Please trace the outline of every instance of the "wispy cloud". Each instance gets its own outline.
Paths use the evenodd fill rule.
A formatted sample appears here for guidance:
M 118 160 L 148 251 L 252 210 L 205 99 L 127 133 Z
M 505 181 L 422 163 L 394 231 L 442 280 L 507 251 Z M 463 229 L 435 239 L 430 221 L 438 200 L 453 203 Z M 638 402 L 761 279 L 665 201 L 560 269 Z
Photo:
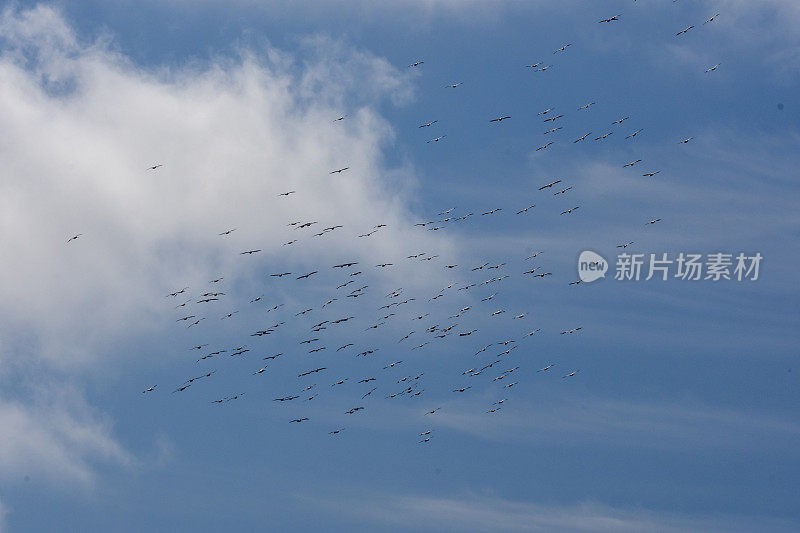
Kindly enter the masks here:
M 616 445 L 623 441 L 645 448 L 686 450 L 712 448 L 750 449 L 767 445 L 771 442 L 779 445 L 800 437 L 800 425 L 774 415 L 750 413 L 704 405 L 632 402 L 587 397 L 582 399 L 561 399 L 557 404 L 542 406 L 530 405 L 520 406 L 510 405 L 498 415 L 485 415 L 485 406 L 492 403 L 488 398 L 470 401 L 448 402 L 436 416 L 435 422 L 441 426 L 493 441 L 519 440 L 556 442 L 581 440 L 598 444 Z M 482 416 L 480 424 L 476 424 L 475 416 Z
M 637 508 L 617 508 L 590 501 L 569 505 L 547 504 L 503 499 L 490 494 L 471 494 L 454 497 L 431 497 L 401 494 L 376 493 L 348 494 L 346 490 L 341 501 L 331 497 L 307 498 L 317 504 L 344 510 L 359 521 L 392 526 L 414 531 L 451 531 L 488 532 L 497 531 L 520 532 L 554 531 L 577 532 L 651 532 L 672 533 L 702 531 L 715 532 L 753 531 L 760 528 L 772 531 L 791 531 L 794 524 L 770 518 L 726 515 L 718 516 L 703 516 L 664 512 Z M 354 501 L 360 502 L 357 506 L 350 505 Z
M 111 435 L 109 422 L 87 405 L 74 389 L 66 390 L 54 386 L 47 392 L 42 392 L 34 401 L 26 403 L 4 398 L 0 400 L 0 450 L 3 459 L 0 463 L 0 475 L 7 481 L 18 480 L 25 477 L 55 485 L 90 488 L 96 479 L 96 470 L 99 465 L 106 464 L 125 466 L 134 464 L 135 460 Z

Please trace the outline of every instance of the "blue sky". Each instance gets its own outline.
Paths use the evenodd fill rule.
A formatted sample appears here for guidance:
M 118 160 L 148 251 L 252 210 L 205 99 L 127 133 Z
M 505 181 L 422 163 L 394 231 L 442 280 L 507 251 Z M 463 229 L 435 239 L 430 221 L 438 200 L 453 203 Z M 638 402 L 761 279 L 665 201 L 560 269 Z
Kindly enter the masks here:
M 0 531 L 280 530 L 285 531 L 793 531 L 799 527 L 798 492 L 798 218 L 798 6 L 792 1 L 487 2 L 450 0 L 296 2 L 118 2 L 6 4 L 0 22 L 0 153 L 6 166 L 1 188 L 0 384 Z M 613 280 L 618 244 L 630 253 L 762 254 L 758 281 Z M 577 257 L 594 250 L 612 263 L 607 279 L 578 284 Z M 216 301 L 198 303 L 208 292 L 225 292 Z M 317 222 L 299 230 L 291 222 Z

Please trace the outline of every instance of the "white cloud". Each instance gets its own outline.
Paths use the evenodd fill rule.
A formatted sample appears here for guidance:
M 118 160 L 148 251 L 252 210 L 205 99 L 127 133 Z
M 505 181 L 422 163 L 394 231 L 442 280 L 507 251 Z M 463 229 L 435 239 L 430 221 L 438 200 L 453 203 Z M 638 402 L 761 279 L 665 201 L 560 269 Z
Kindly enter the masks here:
M 173 319 L 163 295 L 186 285 L 199 286 L 221 273 L 228 277 L 268 262 L 315 263 L 333 257 L 386 257 L 399 248 L 448 247 L 441 237 L 413 235 L 405 198 L 413 183 L 412 169 L 387 168 L 382 151 L 392 142 L 393 132 L 376 110 L 382 101 L 406 102 L 414 96 L 408 72 L 395 69 L 384 60 L 323 37 L 304 41 L 300 58 L 271 49 L 179 68 L 146 69 L 132 64 L 105 40 L 83 44 L 57 11 L 41 6 L 28 11 L 4 10 L 0 26 L 5 48 L 0 60 L 0 109 L 5 121 L 0 143 L 5 172 L 0 191 L 0 216 L 8 230 L 0 238 L 4 254 L 0 276 L 9 281 L 0 288 L 0 315 L 6 344 L 1 357 L 19 363 L 19 348 L 25 348 L 25 357 L 45 357 L 60 368 L 98 359 L 98 349 L 112 339 L 137 334 Z M 322 238 L 285 228 L 288 220 L 312 220 L 346 226 Z M 353 237 L 379 222 L 390 226 L 369 242 Z M 250 262 L 236 252 L 254 247 L 265 250 Z M 302 242 L 288 249 L 280 244 L 302 233 Z M 226 240 L 216 235 L 231 226 L 239 229 Z M 277 198 L 277 193 L 298 190 L 291 198 Z M 331 175 L 330 170 L 350 166 L 346 173 Z M 157 162 L 165 166 L 155 171 L 144 170 Z M 81 238 L 66 245 L 67 237 L 79 233 Z M 332 120 L 347 113 L 345 121 Z
M 89 487 L 95 480 L 95 469 L 100 464 L 131 465 L 135 461 L 110 435 L 109 423 L 95 413 L 80 399 L 80 395 L 73 390 L 54 393 L 51 387 L 50 392 L 42 394 L 35 402 L 27 404 L 12 400 L 0 399 L 0 451 L 3 460 L 0 464 L 0 476 L 7 482 L 27 478 L 50 483 Z
M 615 444 L 620 442 L 635 443 L 643 448 L 664 449 L 745 448 L 760 448 L 769 443 L 780 445 L 800 436 L 800 425 L 773 415 L 755 414 L 703 405 L 633 402 L 587 398 L 581 401 L 569 399 L 552 406 L 510 406 L 503 411 L 501 416 L 484 416 L 481 424 L 475 424 L 475 416 L 485 412 L 485 406 L 489 401 L 484 399 L 477 405 L 471 403 L 451 402 L 437 414 L 436 422 L 442 426 L 491 440 L 551 441 L 556 442 L 579 439 L 589 442 Z M 764 435 L 771 436 L 765 441 Z
M 700 531 L 719 532 L 749 531 L 763 529 L 774 531 L 792 531 L 792 524 L 771 518 L 724 516 L 696 516 L 642 509 L 621 509 L 593 502 L 586 502 L 570 505 L 552 505 L 503 499 L 489 494 L 470 494 L 459 497 L 430 497 L 372 492 L 368 494 L 350 495 L 345 493 L 340 500 L 328 498 L 310 499 L 315 503 L 346 511 L 363 521 L 400 526 L 405 530 L 491 532 L 496 531 L 519 532 L 554 531 L 575 532 L 650 532 L 671 533 Z M 354 500 L 360 503 L 356 506 L 351 505 Z

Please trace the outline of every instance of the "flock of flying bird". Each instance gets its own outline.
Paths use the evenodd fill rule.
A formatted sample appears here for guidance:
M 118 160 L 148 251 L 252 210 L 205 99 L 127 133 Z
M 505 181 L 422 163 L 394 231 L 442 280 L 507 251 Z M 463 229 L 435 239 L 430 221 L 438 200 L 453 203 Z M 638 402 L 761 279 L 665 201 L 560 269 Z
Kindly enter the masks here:
M 290 424 L 314 423 L 309 403 L 317 399 L 329 403 L 334 396 L 345 405 L 341 414 L 355 417 L 379 403 L 374 400 L 395 401 L 420 399 L 425 404 L 426 365 L 435 349 L 445 344 L 463 355 L 464 369 L 447 369 L 452 383 L 447 394 L 460 395 L 488 388 L 496 398 L 482 408 L 487 415 L 496 416 L 519 384 L 522 373 L 518 358 L 541 329 L 532 326 L 527 312 L 512 311 L 497 304 L 498 289 L 509 277 L 545 278 L 554 274 L 536 263 L 542 251 L 518 259 L 526 268 L 512 272 L 506 262 L 463 265 L 448 262 L 428 251 L 399 253 L 375 265 L 349 260 L 304 271 L 281 270 L 267 273 L 272 285 L 263 287 L 273 295 L 292 294 L 289 303 L 263 294 L 251 296 L 245 309 L 223 310 L 219 307 L 238 304 L 238 300 L 228 301 L 224 276 L 209 281 L 207 286 L 191 293 L 188 286 L 168 293 L 167 298 L 178 301 L 176 310 L 183 311 L 174 321 L 201 332 L 201 322 L 230 320 L 246 315 L 244 323 L 266 322 L 228 345 L 211 347 L 201 342 L 188 349 L 197 356 L 192 365 L 216 364 L 217 368 L 200 370 L 168 390 L 177 395 L 214 378 L 220 368 L 234 360 L 246 362 L 253 379 L 279 372 L 284 389 L 271 399 L 277 405 L 299 405 L 300 415 L 286 417 Z M 432 294 L 409 294 L 401 287 L 386 293 L 376 293 L 365 280 L 375 273 L 393 269 L 399 262 L 441 264 L 444 273 L 457 272 L 445 286 Z M 420 230 L 435 231 L 504 211 L 497 207 L 483 211 L 460 213 L 454 208 L 439 211 L 435 217 L 415 224 Z M 298 237 L 273 245 L 290 246 L 343 228 L 342 224 L 324 227 L 316 220 L 286 222 Z M 550 141 L 535 149 L 540 152 L 554 144 L 561 128 L 558 123 L 566 114 L 548 108 L 539 112 Z M 485 339 L 476 345 L 471 340 L 480 336 L 484 323 L 508 319 L 507 326 L 518 332 L 510 338 Z M 632 118 L 623 114 L 601 133 L 587 132 L 571 142 L 578 144 L 590 138 L 602 143 Z M 537 193 L 566 198 L 574 187 L 557 178 L 539 186 Z M 419 407 L 420 416 L 431 423 L 448 402 L 440 402 Z M 291 307 L 310 282 L 315 284 L 313 294 L 325 294 L 306 305 Z M 551 375 L 558 363 L 543 359 L 532 374 Z M 245 390 L 211 399 L 212 404 L 223 404 L 246 397 Z M 427 428 L 417 434 L 418 443 L 431 443 L 435 430 Z M 376 224 L 366 232 L 353 235 L 357 239 L 368 239 L 387 225 Z M 565 337 L 581 334 L 582 326 L 571 325 L 556 333 Z M 278 194 L 279 201 L 293 201 L 294 196 L 302 197 L 302 191 L 291 190 Z M 565 368 L 559 377 L 565 381 L 576 377 L 581 369 Z M 626 133 L 625 142 L 633 142 L 645 129 L 640 127 Z M 340 369 L 353 366 L 355 360 L 362 373 L 343 376 Z M 544 72 L 554 67 L 538 61 L 525 67 Z M 511 212 L 510 216 L 523 216 L 536 207 L 535 203 Z M 497 127 L 513 117 L 505 114 L 488 120 Z M 347 426 L 324 428 L 333 437 L 341 436 Z M 591 101 L 575 108 L 578 113 L 589 113 L 596 102 Z M 335 284 L 325 285 L 323 271 L 339 276 Z M 243 257 L 262 253 L 262 247 L 239 251 Z M 605 25 L 621 21 L 621 14 L 599 20 Z M 564 216 L 574 215 L 581 205 L 575 205 L 559 212 Z M 554 50 L 553 54 L 567 53 L 574 43 L 567 43 Z M 440 124 L 438 118 L 417 126 L 426 129 Z M 328 172 L 338 176 L 351 169 L 348 165 Z M 222 240 L 234 234 L 236 227 L 218 233 Z M 628 169 L 643 162 L 637 158 L 620 166 Z M 691 24 L 675 34 L 679 37 L 696 28 Z M 425 142 L 436 143 L 447 137 L 443 133 Z M 661 170 L 647 170 L 642 176 L 655 177 Z M 153 384 L 141 392 L 147 394 L 160 390 Z M 286 331 L 278 345 L 268 342 Z M 445 89 L 458 89 L 463 82 L 445 85 Z M 420 68 L 424 61 L 411 62 L 408 68 Z M 716 13 L 701 24 L 710 24 L 720 15 Z M 146 170 L 155 171 L 165 166 L 157 163 Z M 633 244 L 631 240 L 616 246 L 623 249 Z M 270 351 L 270 346 L 282 346 L 283 352 Z M 651 225 L 662 220 L 655 217 L 644 224 Z M 83 235 L 78 232 L 66 242 L 72 242 Z M 690 137 L 677 142 L 685 145 L 694 139 Z M 346 120 L 344 114 L 332 122 Z M 705 72 L 716 71 L 718 63 Z M 393 338 L 393 331 L 404 332 Z M 241 387 L 258 387 L 257 383 Z

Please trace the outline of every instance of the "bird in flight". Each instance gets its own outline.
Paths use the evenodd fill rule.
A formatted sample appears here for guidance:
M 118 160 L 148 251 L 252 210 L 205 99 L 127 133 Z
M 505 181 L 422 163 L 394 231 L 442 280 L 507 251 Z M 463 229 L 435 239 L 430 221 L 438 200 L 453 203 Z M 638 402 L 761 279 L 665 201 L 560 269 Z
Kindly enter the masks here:
M 438 120 L 436 120 L 420 125 L 419 128 L 429 127 L 438 122 Z
M 424 61 L 417 61 L 413 63 L 409 65 L 408 64 L 408 68 L 417 67 L 420 65 L 424 63 Z
M 592 102 L 585 104 L 587 105 L 582 106 L 579 108 L 577 109 L 580 110 L 587 109 L 591 106 L 597 103 L 593 101 Z
M 80 233 L 69 238 L 67 242 L 68 243 L 79 238 L 79 237 L 83 235 Z
M 250 250 L 241 252 L 240 255 L 249 255 L 260 252 L 262 250 L 260 249 L 256 249 L 254 250 Z
M 168 298 L 170 296 L 174 297 L 185 292 L 188 288 L 189 287 L 184 287 L 184 288 L 178 291 L 176 291 L 167 295 Z
M 458 83 L 447 85 L 446 84 L 445 88 L 455 88 L 461 85 L 464 82 L 458 82 Z
M 162 164 L 157 164 L 155 165 L 150 167 L 149 166 L 147 170 L 155 170 L 159 168 L 165 166 Z
M 618 248 L 623 248 L 623 249 L 628 247 L 629 246 L 635 242 L 631 241 L 629 242 L 615 246 Z
M 308 273 L 297 277 L 296 279 L 304 279 L 308 278 L 312 275 L 317 273 L 317 271 L 313 271 Z
M 567 43 L 553 52 L 554 54 L 559 52 L 563 52 L 567 50 L 565 49 L 573 44 L 571 43 Z
M 220 236 L 230 235 L 233 232 L 238 228 L 232 228 L 234 229 L 230 229 L 218 234 Z
M 344 167 L 330 172 L 330 174 L 334 174 L 341 173 L 344 171 L 349 169 L 349 167 Z
M 579 209 L 580 206 L 576 206 L 572 208 L 565 211 L 561 212 L 561 215 L 566 214 L 570 214 L 574 211 L 578 209 Z
M 717 64 L 705 70 L 706 73 L 714 71 L 721 65 L 719 64 Z
M 563 181 L 559 179 L 559 180 L 554 181 L 547 184 L 539 188 L 539 190 L 543 190 L 543 189 L 551 187 L 554 185 L 562 182 Z
M 645 224 L 653 224 L 662 220 L 663 219 L 658 218 L 656 219 L 650 220 L 650 221 Z
M 626 136 L 626 140 L 628 138 L 632 138 L 634 137 L 644 129 L 642 128 L 641 128 Z
M 650 177 L 652 177 L 661 172 L 659 171 L 661 170 L 657 171 L 656 171 L 643 174 L 643 176 Z
M 572 142 L 575 143 L 580 142 L 590 135 L 591 135 L 592 132 L 589 132 Z
M 719 16 L 720 13 L 717 13 L 708 19 L 703 23 L 704 25 L 715 20 L 717 16 Z
M 601 23 L 608 23 L 614 21 L 619 21 L 619 16 L 620 18 L 621 14 L 618 14 L 613 16 L 599 21 Z
M 501 122 L 504 120 L 511 118 L 510 116 L 502 116 L 490 120 L 490 122 Z
M 553 142 L 549 142 L 544 145 L 537 148 L 536 147 L 536 151 L 541 151 L 539 150 L 545 149 L 551 145 L 553 144 Z
M 630 167 L 642 161 L 641 159 L 637 159 L 637 160 L 630 162 L 624 165 L 623 164 L 623 168 Z
M 690 30 L 694 28 L 694 27 L 695 26 L 691 25 L 676 33 L 676 36 L 679 36 L 686 33 Z
M 445 135 L 443 135 L 427 141 L 426 142 L 426 143 L 437 142 L 447 136 Z
M 297 191 L 292 190 L 287 192 L 278 194 L 278 196 L 289 196 L 289 195 L 294 193 Z

